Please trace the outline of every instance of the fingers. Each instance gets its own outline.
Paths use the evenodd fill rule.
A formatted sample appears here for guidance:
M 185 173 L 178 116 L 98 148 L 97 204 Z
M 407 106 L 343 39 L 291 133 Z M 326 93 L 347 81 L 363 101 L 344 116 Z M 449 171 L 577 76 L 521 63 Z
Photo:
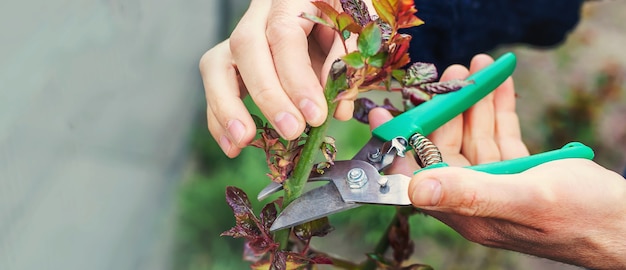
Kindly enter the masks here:
M 495 119 L 494 94 L 491 93 L 477 103 L 464 114 L 464 133 L 462 151 L 463 155 L 469 160 L 471 164 L 479 164 L 500 161 L 501 157 L 498 146 L 495 140 Z M 478 71 L 492 63 L 493 59 L 486 55 L 482 54 L 474 57 L 471 62 L 470 67 L 470 73 L 474 73 Z
M 227 156 L 234 157 L 238 155 L 242 148 L 246 146 L 254 137 L 256 128 L 254 123 L 241 99 L 240 83 L 234 66 L 233 65 L 227 40 L 219 44 L 204 54 L 200 61 L 199 67 L 204 85 L 207 103 L 207 121 L 209 130 Z
M 272 56 L 265 34 L 265 29 L 271 5 L 268 1 L 251 1 L 250 6 L 233 32 L 230 39 L 230 48 L 235 62 L 252 98 L 269 121 L 284 138 L 295 139 L 304 129 L 304 119 L 283 89 L 276 73 Z
M 501 154 L 501 158 L 505 160 L 517 158 L 529 155 L 529 151 L 522 141 L 519 120 L 516 110 L 516 100 L 513 79 L 509 77 L 504 83 L 495 90 L 494 96 L 495 118 L 496 125 L 495 128 L 495 139 Z
M 275 67 L 282 86 L 287 94 L 302 113 L 308 123 L 314 126 L 320 126 L 324 121 L 327 114 L 327 108 L 321 84 L 313 69 L 307 48 L 308 44 L 307 38 L 315 24 L 298 17 L 304 10 L 310 13 L 315 12 L 314 6 L 307 1 L 274 0 L 268 18 L 266 33 L 267 40 L 273 57 Z
M 494 175 L 456 167 L 449 167 L 422 171 L 414 176 L 409 186 L 409 195 L 413 204 L 417 207 L 441 212 L 458 214 L 465 216 L 481 217 L 504 218 L 508 219 L 517 218 L 520 209 L 527 209 L 532 206 L 538 201 L 536 189 L 521 187 L 525 181 L 516 181 L 515 175 Z
M 463 141 L 463 116 L 459 115 L 436 130 L 428 137 L 439 149 L 445 162 L 453 166 L 466 166 L 470 164 L 465 157 L 460 154 Z M 441 76 L 441 81 L 446 81 L 454 79 L 464 79 L 469 75 L 469 71 L 465 67 L 458 65 L 454 65 L 447 68 Z

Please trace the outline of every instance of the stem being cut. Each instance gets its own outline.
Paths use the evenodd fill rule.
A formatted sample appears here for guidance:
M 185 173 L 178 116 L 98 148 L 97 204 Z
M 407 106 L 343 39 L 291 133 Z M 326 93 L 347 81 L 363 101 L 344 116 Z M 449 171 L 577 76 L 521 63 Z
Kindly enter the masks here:
M 314 165 L 317 154 L 325 138 L 329 123 L 337 104 L 335 100 L 339 92 L 347 88 L 346 72 L 347 72 L 346 64 L 342 60 L 338 59 L 333 63 L 324 89 L 324 93 L 328 108 L 328 116 L 322 125 L 311 128 L 299 160 L 294 169 L 292 176 L 284 183 L 284 192 L 283 207 L 285 207 L 302 194 L 305 185 L 312 169 Z M 285 248 L 288 241 L 289 228 L 276 233 L 276 241 L 280 243 L 281 248 Z

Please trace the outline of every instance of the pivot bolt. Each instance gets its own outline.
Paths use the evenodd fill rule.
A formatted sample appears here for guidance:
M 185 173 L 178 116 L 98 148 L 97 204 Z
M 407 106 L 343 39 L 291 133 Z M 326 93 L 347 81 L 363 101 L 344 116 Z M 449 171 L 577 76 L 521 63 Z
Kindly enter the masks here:
M 347 174 L 347 181 L 351 189 L 358 189 L 362 187 L 366 184 L 368 180 L 366 174 L 364 170 L 360 168 L 352 168 Z

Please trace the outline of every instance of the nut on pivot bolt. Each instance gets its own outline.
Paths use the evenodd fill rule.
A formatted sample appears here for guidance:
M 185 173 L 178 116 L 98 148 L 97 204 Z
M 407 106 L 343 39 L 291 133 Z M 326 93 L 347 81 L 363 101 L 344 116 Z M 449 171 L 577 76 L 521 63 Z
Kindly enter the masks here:
M 366 184 L 368 180 L 366 174 L 364 170 L 360 168 L 352 168 L 347 174 L 347 180 L 348 184 L 351 189 L 358 189 L 362 187 Z

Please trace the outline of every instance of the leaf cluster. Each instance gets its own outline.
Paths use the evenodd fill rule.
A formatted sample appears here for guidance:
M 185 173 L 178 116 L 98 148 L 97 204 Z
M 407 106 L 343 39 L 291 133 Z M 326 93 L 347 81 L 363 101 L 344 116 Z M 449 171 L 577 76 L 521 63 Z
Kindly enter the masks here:
M 277 216 L 278 211 L 276 205 L 280 206 L 282 203 L 280 199 L 265 205 L 258 218 L 254 213 L 250 202 L 246 193 L 240 189 L 232 186 L 226 188 L 226 200 L 228 204 L 233 211 L 236 222 L 235 226 L 221 234 L 221 236 L 228 236 L 245 239 L 244 250 L 244 260 L 253 262 L 251 269 L 275 269 L 279 270 L 296 269 L 300 269 L 304 266 L 312 264 L 331 264 L 332 260 L 320 253 L 310 250 L 308 246 L 311 238 L 315 236 L 324 236 L 332 229 L 326 218 L 321 219 L 305 224 L 299 226 L 294 229 L 295 234 L 300 241 L 300 252 L 292 251 L 279 250 L 279 244 L 273 240 L 270 228 Z
M 436 68 L 433 64 L 417 62 L 405 70 L 405 66 L 410 63 L 409 47 L 412 36 L 398 32 L 401 29 L 418 26 L 425 23 L 415 15 L 417 11 L 412 0 L 381 0 L 372 2 L 378 16 L 371 16 L 363 0 L 340 0 L 344 12 L 339 12 L 324 1 L 312 1 L 328 20 L 314 15 L 303 13 L 302 17 L 334 29 L 342 39 L 347 54 L 341 58 L 348 66 L 348 88 L 337 96 L 336 100 L 356 100 L 359 93 L 374 90 L 396 90 L 401 91 L 404 102 L 404 110 L 411 108 L 431 99 L 433 95 L 456 91 L 469 83 L 462 80 L 455 80 L 444 82 L 437 82 L 438 76 Z M 359 121 L 367 122 L 367 114 L 373 107 L 381 107 L 370 101 L 360 100 L 356 105 L 354 117 Z M 357 43 L 357 50 L 348 53 L 346 41 L 352 34 L 358 34 Z M 386 102 L 382 107 L 389 109 L 396 114 L 403 111 Z M 400 87 L 391 87 L 393 78 L 400 83 Z

